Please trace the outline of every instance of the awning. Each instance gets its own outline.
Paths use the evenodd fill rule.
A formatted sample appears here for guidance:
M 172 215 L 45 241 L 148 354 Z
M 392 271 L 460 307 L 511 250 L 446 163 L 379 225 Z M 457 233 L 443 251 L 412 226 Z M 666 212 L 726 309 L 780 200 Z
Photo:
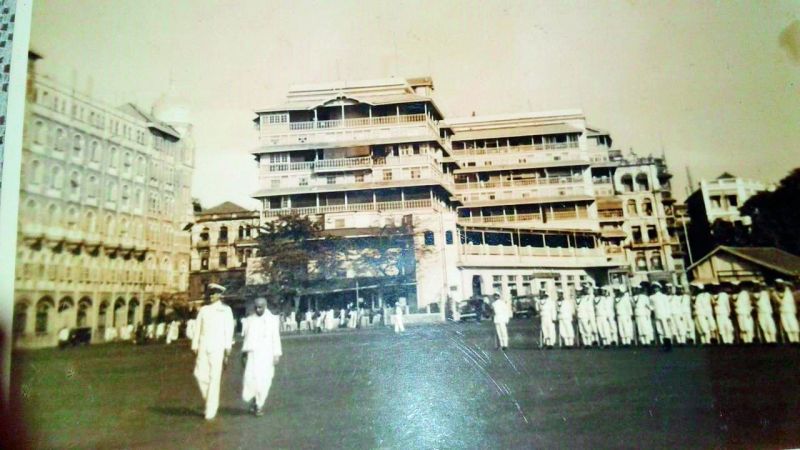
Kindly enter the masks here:
M 597 204 L 598 210 L 608 210 L 623 209 L 623 202 L 621 199 L 610 197 L 604 197 L 600 198 L 597 198 L 596 202 Z

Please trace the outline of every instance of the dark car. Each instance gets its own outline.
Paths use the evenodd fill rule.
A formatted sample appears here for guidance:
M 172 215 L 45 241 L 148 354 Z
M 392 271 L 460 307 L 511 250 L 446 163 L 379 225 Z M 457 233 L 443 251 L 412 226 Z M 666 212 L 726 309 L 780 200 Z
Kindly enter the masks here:
M 84 345 L 88 345 L 91 341 L 92 333 L 92 329 L 88 327 L 83 328 L 75 328 L 69 330 L 69 335 L 66 341 L 59 342 L 59 346 L 62 347 Z
M 457 304 L 457 308 L 459 315 L 459 320 L 463 321 L 472 320 L 480 321 L 481 320 L 489 317 L 488 311 L 482 298 L 478 297 L 473 297 Z
M 534 300 L 533 296 L 525 295 L 515 297 L 512 302 L 512 309 L 514 317 L 532 317 L 535 311 Z

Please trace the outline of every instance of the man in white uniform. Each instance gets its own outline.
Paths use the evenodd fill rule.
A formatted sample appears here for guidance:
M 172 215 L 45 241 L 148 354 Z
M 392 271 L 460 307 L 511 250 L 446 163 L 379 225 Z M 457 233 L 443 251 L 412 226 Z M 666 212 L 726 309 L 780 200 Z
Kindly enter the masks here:
M 695 318 L 696 326 L 701 344 L 710 344 L 712 338 L 715 334 L 716 329 L 716 325 L 714 321 L 711 294 L 705 291 L 704 284 L 693 282 L 690 288 L 695 297 L 694 304 Z
M 194 338 L 194 332 L 196 324 L 196 318 L 192 318 L 187 321 L 186 332 L 186 336 L 189 340 Z
M 652 345 L 654 337 L 652 318 L 652 309 L 650 299 L 644 291 L 643 287 L 633 286 L 634 311 L 636 318 L 636 325 L 639 345 Z
M 507 325 L 512 315 L 512 311 L 507 302 L 501 299 L 499 295 L 495 293 L 491 305 L 493 312 L 493 321 L 495 325 L 496 335 L 499 349 L 506 350 L 508 347 L 508 338 Z
M 747 285 L 743 283 L 739 285 L 739 291 L 736 296 L 735 307 L 740 333 L 741 342 L 748 344 L 752 343 L 754 335 L 754 325 L 752 315 L 752 305 Z
M 216 415 L 219 403 L 220 382 L 223 368 L 226 364 L 232 347 L 235 324 L 231 308 L 222 302 L 222 294 L 226 289 L 222 286 L 211 283 L 208 287 L 211 292 L 211 303 L 202 307 L 198 314 L 192 342 L 192 349 L 197 356 L 194 375 L 197 380 L 205 405 L 205 420 L 212 420 Z
M 621 344 L 625 346 L 630 346 L 633 340 L 634 335 L 633 330 L 633 319 L 632 321 L 633 311 L 630 295 L 629 294 L 623 285 L 616 285 L 617 296 L 615 298 L 615 306 L 619 330 Z
M 667 295 L 669 298 L 669 304 L 673 327 L 673 336 L 678 344 L 685 344 L 686 330 L 688 324 L 685 324 L 682 305 L 682 296 L 672 283 L 667 282 L 666 285 Z
M 790 343 L 796 343 L 800 342 L 800 329 L 796 314 L 796 307 L 791 284 L 781 279 L 776 279 L 777 288 L 776 292 L 778 296 L 778 300 L 781 324 L 787 336 Z
M 170 344 L 173 341 L 177 340 L 179 336 L 179 328 L 180 324 L 178 320 L 172 320 L 169 325 L 167 334 L 166 339 L 166 344 Z
M 677 288 L 677 292 L 681 295 L 681 301 L 680 303 L 683 320 L 685 327 L 685 338 L 688 343 L 693 344 L 697 342 L 697 339 L 695 327 L 695 321 L 693 320 L 692 303 L 692 299 L 690 293 L 681 286 Z
M 404 312 L 403 309 L 403 305 L 398 301 L 395 306 L 394 323 L 394 329 L 395 333 L 400 333 L 405 331 L 403 319 Z
M 773 344 L 777 342 L 776 335 L 776 328 L 773 316 L 773 310 L 770 296 L 765 284 L 756 281 L 755 285 L 756 295 L 756 308 L 759 327 L 763 337 L 764 343 Z
M 262 298 L 256 298 L 254 304 L 254 313 L 247 317 L 243 335 L 242 357 L 245 367 L 244 373 L 242 397 L 244 401 L 250 403 L 250 411 L 256 416 L 263 416 L 263 407 L 268 395 L 274 374 L 274 367 L 279 361 L 282 351 L 279 328 L 279 318 L 268 311 L 266 299 Z
M 606 308 L 605 295 L 600 288 L 594 288 L 594 299 L 595 315 L 600 344 L 600 345 L 605 347 L 610 344 L 611 332 L 608 319 L 606 317 L 608 313 Z
M 559 297 L 558 302 L 559 333 L 565 346 L 570 348 L 574 346 L 574 339 L 575 335 L 573 322 L 575 314 L 575 308 L 572 300 Z
M 672 311 L 669 297 L 660 291 L 662 288 L 660 282 L 653 282 L 651 285 L 652 293 L 650 297 L 651 303 L 655 317 L 656 323 L 656 332 L 657 332 L 662 344 L 668 350 L 671 348 L 673 336 L 675 335 L 672 321 Z
M 594 301 L 591 292 L 591 285 L 585 282 L 581 287 L 576 299 L 577 305 L 577 313 L 579 324 L 579 329 L 583 345 L 586 347 L 598 344 L 597 327 L 595 318 Z
M 713 289 L 717 292 L 714 298 L 714 311 L 718 332 L 720 336 L 721 343 L 726 344 L 732 344 L 734 341 L 734 329 L 731 317 L 731 312 L 730 297 L 725 287 L 721 286 L 715 285 Z
M 555 327 L 555 320 L 557 319 L 556 302 L 546 293 L 543 290 L 539 292 L 540 297 L 538 301 L 541 322 L 540 323 L 542 335 L 542 345 L 551 348 L 555 343 L 557 337 Z

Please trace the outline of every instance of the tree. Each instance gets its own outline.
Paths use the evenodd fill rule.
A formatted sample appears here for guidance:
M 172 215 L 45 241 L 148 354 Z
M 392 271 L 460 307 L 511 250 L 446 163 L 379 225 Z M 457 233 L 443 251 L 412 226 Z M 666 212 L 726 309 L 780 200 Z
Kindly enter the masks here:
M 793 254 L 800 254 L 800 201 L 800 168 L 796 168 L 790 174 L 780 181 L 778 188 L 771 192 L 767 191 L 759 193 L 747 200 L 740 210 L 743 215 L 751 216 L 752 221 L 752 229 L 749 245 L 776 247 Z

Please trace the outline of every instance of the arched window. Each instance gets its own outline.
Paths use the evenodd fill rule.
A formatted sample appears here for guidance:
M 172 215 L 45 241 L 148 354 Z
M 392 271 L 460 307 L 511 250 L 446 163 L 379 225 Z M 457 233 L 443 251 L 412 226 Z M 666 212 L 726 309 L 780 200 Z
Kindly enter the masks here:
M 80 135 L 76 134 L 73 138 L 73 158 L 80 160 L 82 156 L 84 145 L 84 138 Z
M 125 174 L 129 174 L 131 173 L 132 163 L 132 157 L 131 153 L 126 151 L 124 155 L 123 164 L 123 169 Z
M 97 196 L 98 185 L 98 181 L 96 177 L 92 174 L 89 178 L 87 190 L 87 196 L 90 198 L 96 198 Z
M 61 167 L 57 165 L 54 165 L 51 170 L 51 189 L 61 189 L 63 185 L 63 176 Z
M 208 241 L 209 239 L 209 231 L 210 231 L 208 227 L 204 227 L 201 232 L 200 235 L 201 242 L 202 241 Z
M 627 193 L 628 192 L 633 192 L 633 180 L 631 175 L 627 174 L 626 174 L 621 177 L 620 182 L 622 187 L 622 191 Z
M 104 329 L 107 322 L 107 318 L 108 302 L 105 301 L 100 304 L 98 311 L 97 323 L 99 329 Z
M 54 204 L 50 204 L 47 211 L 47 223 L 58 223 L 59 218 L 59 210 L 58 206 Z
M 34 143 L 39 144 L 46 144 L 46 134 L 47 130 L 46 126 L 43 121 L 39 120 L 34 123 L 34 133 L 33 135 Z
M 111 202 L 115 201 L 117 197 L 117 193 L 116 191 L 117 187 L 116 183 L 112 180 L 110 180 L 107 185 L 107 201 Z
M 118 298 L 115 303 L 114 306 L 113 326 L 119 326 L 123 325 L 125 306 L 125 302 L 123 298 Z
M 656 253 L 651 256 L 650 260 L 650 264 L 653 270 L 663 270 L 663 267 L 661 258 L 660 254 Z
M 91 211 L 87 211 L 84 220 L 84 230 L 90 233 L 94 233 L 96 230 L 96 223 L 95 214 Z
M 83 297 L 79 303 L 77 313 L 77 322 L 76 324 L 78 328 L 82 328 L 90 326 L 89 320 L 90 318 L 89 314 L 91 310 L 91 300 L 87 297 Z
M 42 179 L 42 174 L 43 170 L 41 162 L 38 160 L 34 160 L 31 162 L 29 174 L 30 178 L 30 183 L 33 185 L 37 185 L 41 183 Z
M 72 194 L 79 194 L 80 190 L 80 175 L 78 171 L 73 171 L 70 176 L 70 186 L 69 186 L 71 195 Z
M 67 229 L 74 230 L 78 228 L 79 218 L 78 212 L 76 208 L 70 207 L 67 214 Z
M 54 306 L 52 299 L 48 297 L 44 297 L 37 303 L 36 312 L 35 332 L 38 334 L 44 334 L 49 331 L 50 323 L 50 317 L 52 309 Z
M 56 138 L 55 147 L 56 151 L 63 151 L 67 148 L 68 144 L 66 134 L 63 129 L 59 128 L 56 131 Z
M 637 205 L 635 200 L 631 199 L 629 199 L 627 203 L 627 207 L 628 215 L 630 216 L 634 216 L 638 215 L 638 210 Z
M 228 238 L 228 230 L 226 226 L 221 226 L 219 230 L 219 236 L 218 241 L 221 242 L 227 242 Z
M 143 196 L 141 188 L 136 188 L 135 192 L 134 203 L 134 207 L 137 208 L 141 208 L 142 206 L 142 200 Z
M 106 236 L 113 236 L 116 230 L 116 226 L 114 218 L 114 216 L 110 213 L 106 215 L 105 225 L 106 223 Z
M 647 269 L 647 261 L 645 255 L 641 252 L 637 252 L 635 260 L 636 268 L 638 270 L 642 271 L 646 271 Z
M 119 153 L 117 148 L 113 146 L 109 148 L 109 167 L 116 168 L 118 165 L 118 155 Z
M 649 191 L 649 182 L 648 177 L 645 173 L 641 173 L 637 175 L 636 180 L 637 187 L 639 191 Z
M 18 337 L 24 335 L 27 325 L 29 305 L 27 301 L 22 301 L 15 304 L 14 310 L 13 335 Z
M 652 203 L 650 199 L 645 199 L 643 202 L 643 212 L 645 216 L 652 216 L 653 214 L 653 207 Z
M 129 188 L 127 184 L 123 184 L 121 194 L 122 205 L 125 207 L 129 207 Z
M 91 161 L 96 162 L 100 162 L 101 158 L 101 149 L 100 145 L 98 141 L 92 141 L 91 146 Z
M 32 221 L 36 221 L 38 214 L 38 206 L 35 200 L 31 199 L 28 199 L 25 204 L 25 207 L 23 213 L 24 217 Z
M 240 225 L 238 228 L 238 238 L 240 239 L 244 239 L 245 235 L 245 229 L 244 225 Z
M 136 314 L 139 304 L 138 300 L 132 299 L 129 303 L 128 307 L 127 324 L 130 325 L 135 325 Z
M 137 159 L 136 171 L 136 175 L 140 176 L 144 176 L 145 174 L 145 159 L 144 157 L 140 155 Z

